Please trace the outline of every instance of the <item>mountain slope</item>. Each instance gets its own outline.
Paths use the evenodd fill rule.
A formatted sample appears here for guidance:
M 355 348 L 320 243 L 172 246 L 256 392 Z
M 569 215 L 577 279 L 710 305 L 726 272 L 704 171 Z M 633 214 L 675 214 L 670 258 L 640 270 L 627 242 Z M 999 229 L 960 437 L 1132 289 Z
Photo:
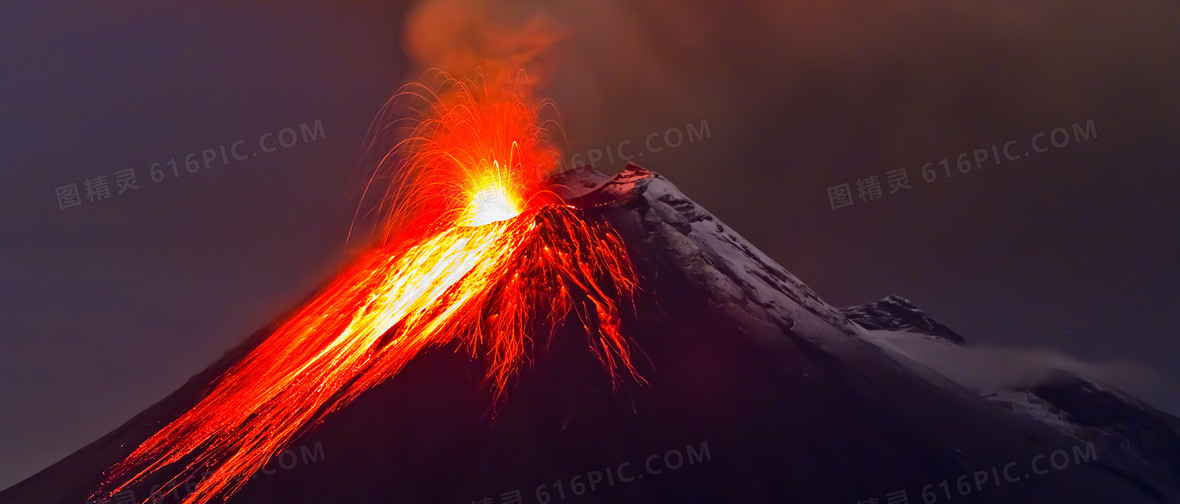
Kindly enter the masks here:
M 1180 503 L 1180 478 L 1169 464 L 1180 445 L 1159 427 L 1175 419 L 1147 415 L 1134 424 L 1141 430 L 1112 428 L 1102 413 L 1138 407 L 1114 392 L 1096 400 L 1072 387 L 1041 389 L 1080 423 L 1102 424 L 1089 431 L 1070 431 L 987 399 L 883 344 L 874 336 L 881 328 L 914 329 L 911 319 L 891 321 L 885 312 L 863 317 L 833 307 L 659 175 L 632 166 L 614 178 L 584 170 L 563 175 L 564 196 L 614 225 L 623 237 L 642 279 L 644 292 L 623 327 L 643 352 L 638 364 L 647 384 L 628 383 L 616 390 L 586 346 L 577 321 L 571 319 L 535 357 L 500 410 L 490 411 L 491 395 L 479 387 L 483 369 L 453 348 L 432 351 L 416 359 L 404 371 L 306 433 L 291 450 L 313 462 L 287 464 L 281 457 L 228 501 L 235 504 L 265 503 L 530 502 L 710 502 L 897 503 L 902 491 L 909 502 Z M 198 399 L 201 388 L 266 336 L 264 329 L 171 395 L 115 431 L 0 495 L 0 504 L 35 503 L 80 504 L 105 468 Z M 1134 436 L 1151 456 L 1134 463 L 1117 447 Z M 134 490 L 139 500 L 168 475 L 161 475 Z

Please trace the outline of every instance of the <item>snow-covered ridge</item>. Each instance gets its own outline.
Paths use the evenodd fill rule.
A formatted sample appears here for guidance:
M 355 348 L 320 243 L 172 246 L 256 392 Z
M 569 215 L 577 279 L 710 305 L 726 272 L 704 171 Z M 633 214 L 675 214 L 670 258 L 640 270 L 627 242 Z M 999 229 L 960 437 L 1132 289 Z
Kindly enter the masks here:
M 787 330 L 802 322 L 807 323 L 817 318 L 849 336 L 864 332 L 836 308 L 820 299 L 813 290 L 709 212 L 682 193 L 674 184 L 664 177 L 634 165 L 630 166 L 604 186 L 614 194 L 630 198 L 642 198 L 648 210 L 644 217 L 644 226 L 667 243 L 666 251 L 677 255 L 675 262 L 709 289 L 704 289 L 715 303 L 741 308 L 755 318 L 772 317 L 770 321 Z

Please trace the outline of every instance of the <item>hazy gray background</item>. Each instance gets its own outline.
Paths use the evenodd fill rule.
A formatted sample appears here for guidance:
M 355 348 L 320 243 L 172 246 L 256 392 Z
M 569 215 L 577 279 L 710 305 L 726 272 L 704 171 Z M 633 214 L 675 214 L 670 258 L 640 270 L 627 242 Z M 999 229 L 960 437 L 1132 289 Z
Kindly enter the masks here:
M 1180 175 L 1180 10 L 1175 2 L 885 0 L 874 2 L 599 0 L 506 3 L 503 20 L 465 14 L 476 2 L 438 2 L 444 16 L 426 17 L 423 60 L 446 53 L 447 40 L 500 40 L 499 22 L 523 44 L 552 42 L 536 70 L 565 114 L 570 153 L 631 139 L 635 147 L 650 133 L 707 120 L 712 138 L 637 160 L 663 174 L 835 304 L 857 304 L 895 293 L 908 297 L 973 342 L 1027 348 L 1142 372 L 1124 387 L 1171 412 L 1180 412 L 1177 327 L 1180 322 Z M 401 48 L 407 2 L 204 2 L 180 7 L 151 2 L 51 3 L 21 1 L 0 6 L 0 486 L 8 487 L 104 434 L 164 395 L 323 281 L 339 264 L 363 172 L 355 164 L 368 122 L 412 70 Z M 927 162 L 1093 119 L 1098 139 L 928 184 L 917 170 Z M 320 119 L 326 139 L 154 183 L 146 172 L 150 164 L 285 128 Z M 907 167 L 914 190 L 832 212 L 826 187 Z M 53 188 L 135 167 L 141 189 L 60 212 Z

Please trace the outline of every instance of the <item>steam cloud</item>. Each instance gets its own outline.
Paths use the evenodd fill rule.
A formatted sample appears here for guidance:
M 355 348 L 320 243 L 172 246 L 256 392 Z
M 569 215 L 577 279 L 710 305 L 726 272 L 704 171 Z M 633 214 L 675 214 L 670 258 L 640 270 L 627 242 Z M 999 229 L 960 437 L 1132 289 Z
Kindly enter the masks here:
M 1176 387 L 1165 382 L 1154 372 L 1138 364 L 1121 360 L 1102 362 L 1087 361 L 1051 350 L 979 345 L 955 345 L 916 334 L 876 331 L 874 335 L 879 340 L 957 383 L 982 395 L 991 394 L 1004 389 L 1024 390 L 1050 382 L 1057 377 L 1059 372 L 1065 372 L 1112 386 L 1167 410 L 1180 394 Z

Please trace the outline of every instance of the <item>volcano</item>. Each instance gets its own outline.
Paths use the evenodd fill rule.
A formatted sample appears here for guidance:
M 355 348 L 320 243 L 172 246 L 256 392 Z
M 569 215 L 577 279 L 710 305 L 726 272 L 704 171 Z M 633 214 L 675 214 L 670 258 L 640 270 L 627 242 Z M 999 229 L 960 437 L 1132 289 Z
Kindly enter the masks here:
M 584 167 L 561 174 L 554 181 L 561 199 L 618 233 L 640 281 L 632 309 L 620 310 L 620 332 L 635 342 L 631 359 L 641 380 L 616 380 L 587 345 L 580 312 L 570 311 L 538 349 L 501 399 L 487 386 L 483 364 L 456 344 L 424 351 L 394 377 L 380 383 L 293 440 L 225 502 L 233 504 L 553 503 L 558 502 L 647 503 L 1158 503 L 1180 502 L 1180 421 L 1099 382 L 1061 371 L 1023 387 L 980 391 L 937 371 L 943 367 L 906 352 L 906 340 L 955 347 L 970 346 L 964 338 L 899 296 L 844 310 L 825 303 L 807 286 L 657 174 L 633 165 L 613 177 Z M 0 504 L 85 504 L 107 471 L 157 432 L 197 405 L 213 383 L 274 333 L 288 315 L 253 334 L 178 390 L 88 446 L 0 494 Z M 181 462 L 166 466 L 111 498 L 110 503 L 179 502 L 196 486 L 198 476 L 165 494 L 154 493 L 180 472 Z

